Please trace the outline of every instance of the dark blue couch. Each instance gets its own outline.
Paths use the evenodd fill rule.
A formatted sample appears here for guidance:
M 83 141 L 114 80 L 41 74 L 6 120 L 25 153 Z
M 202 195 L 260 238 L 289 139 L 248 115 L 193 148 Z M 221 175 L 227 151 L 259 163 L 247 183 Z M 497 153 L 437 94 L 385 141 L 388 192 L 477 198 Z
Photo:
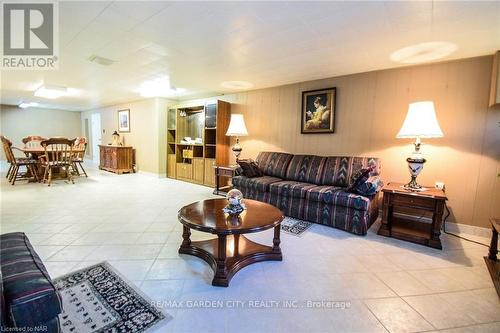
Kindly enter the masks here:
M 1 331 L 23 331 L 60 332 L 58 316 L 62 311 L 62 303 L 59 295 L 51 280 L 49 275 L 40 258 L 34 250 L 25 234 L 21 232 L 17 232 L 0 235 L 0 302 L 1 308 L 0 319 Z

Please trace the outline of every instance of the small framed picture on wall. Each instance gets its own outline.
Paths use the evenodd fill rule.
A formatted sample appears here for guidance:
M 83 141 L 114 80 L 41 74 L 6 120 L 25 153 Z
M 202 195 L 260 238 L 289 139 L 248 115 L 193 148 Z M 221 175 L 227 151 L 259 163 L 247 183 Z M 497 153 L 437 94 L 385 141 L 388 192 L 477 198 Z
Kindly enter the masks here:
M 303 134 L 326 133 L 334 133 L 335 117 L 336 87 L 323 89 L 302 92 L 301 133 Z
M 123 110 L 119 110 L 118 113 L 118 128 L 119 132 L 130 132 L 130 109 L 125 109 Z

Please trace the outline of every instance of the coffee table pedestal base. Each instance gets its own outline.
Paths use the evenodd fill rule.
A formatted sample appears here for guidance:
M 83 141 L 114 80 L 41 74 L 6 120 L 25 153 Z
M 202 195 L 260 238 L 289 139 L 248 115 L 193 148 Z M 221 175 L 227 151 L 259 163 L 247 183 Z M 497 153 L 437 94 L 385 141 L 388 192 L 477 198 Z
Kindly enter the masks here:
M 215 286 L 219 286 L 228 287 L 230 281 L 234 274 L 242 268 L 254 263 L 269 260 L 278 261 L 282 261 L 282 254 L 279 245 L 279 229 L 279 224 L 275 229 L 275 236 L 273 240 L 273 246 L 266 246 L 252 241 L 242 235 L 219 235 L 218 238 L 204 241 L 189 241 L 190 230 L 184 230 L 184 235 L 188 236 L 180 247 L 178 253 L 192 255 L 200 258 L 207 262 L 212 268 L 215 274 L 212 283 Z

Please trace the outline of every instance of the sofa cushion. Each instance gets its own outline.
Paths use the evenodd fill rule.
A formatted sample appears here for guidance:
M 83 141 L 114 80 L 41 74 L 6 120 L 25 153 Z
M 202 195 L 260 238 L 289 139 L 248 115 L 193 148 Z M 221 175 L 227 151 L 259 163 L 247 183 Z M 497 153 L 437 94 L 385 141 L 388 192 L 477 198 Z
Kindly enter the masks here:
M 355 188 L 355 192 L 362 195 L 367 196 L 372 196 L 379 192 L 382 188 L 385 185 L 379 176 L 373 176 L 369 178 L 366 181 L 359 185 Z
M 232 178 L 232 182 L 235 188 L 245 188 L 265 192 L 269 192 L 269 185 L 276 182 L 282 181 L 282 179 L 274 177 L 266 176 L 253 178 L 249 178 L 244 176 L 237 176 Z
M 316 201 L 325 203 L 330 205 L 337 206 L 341 206 L 359 210 L 368 210 L 371 202 L 370 198 L 357 194 L 347 192 L 345 189 L 332 187 L 330 189 L 325 186 L 319 186 L 308 189 L 306 196 L 306 200 Z
M 330 156 L 332 157 L 327 157 L 321 182 L 322 185 L 329 185 L 343 187 L 349 187 L 353 174 L 363 168 L 373 167 L 373 169 L 370 176 L 375 176 L 379 174 L 380 170 L 380 164 L 379 159 L 370 157 Z
M 293 156 L 292 154 L 276 152 L 260 152 L 256 159 L 257 164 L 266 176 L 277 177 L 283 179 L 285 178 L 289 163 Z
M 322 185 L 318 186 L 315 186 L 307 190 L 306 197 L 307 200 L 324 202 L 324 199 L 325 193 L 337 191 L 342 189 L 344 188 L 327 185 Z
M 281 181 L 270 184 L 269 188 L 269 192 L 273 195 L 280 196 L 291 196 L 297 198 L 303 198 L 306 196 L 307 190 L 316 186 L 315 184 L 307 183 L 292 181 Z
M 256 162 L 250 159 L 246 159 L 242 160 L 241 159 L 237 161 L 242 170 L 242 175 L 243 175 L 249 178 L 260 177 L 264 176 L 263 172 L 262 171 L 258 166 Z
M 7 325 L 11 327 L 31 327 L 42 325 L 58 316 L 62 311 L 62 305 L 59 295 L 52 282 L 41 260 L 34 250 L 24 233 L 18 232 L 0 235 L 0 264 L 3 277 L 4 296 L 7 315 Z
M 357 172 L 353 174 L 349 187 L 347 188 L 347 192 L 356 193 L 356 189 L 366 182 L 370 177 L 371 169 L 369 168 L 364 168 L 357 171 Z
M 325 162 L 326 162 L 326 157 L 311 155 L 294 155 L 289 164 L 286 176 L 286 179 L 295 181 L 300 182 L 310 183 L 319 185 L 321 183 L 321 179 Z

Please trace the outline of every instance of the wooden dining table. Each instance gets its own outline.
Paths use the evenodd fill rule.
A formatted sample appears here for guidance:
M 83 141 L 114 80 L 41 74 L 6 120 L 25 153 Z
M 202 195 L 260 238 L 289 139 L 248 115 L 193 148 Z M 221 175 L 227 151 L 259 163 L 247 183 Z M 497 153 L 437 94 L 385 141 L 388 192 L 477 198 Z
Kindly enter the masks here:
M 41 156 L 45 154 L 45 148 L 44 148 L 40 146 L 34 146 L 32 147 L 20 147 L 16 149 L 18 149 L 23 152 L 24 152 L 26 156 L 31 156 L 33 159 L 38 160 Z M 42 179 L 44 174 L 44 170 L 40 163 L 38 163 L 37 166 L 38 175 L 40 180 Z M 82 153 L 86 152 L 85 151 L 84 147 L 83 149 L 74 149 L 71 151 L 75 154 Z M 53 149 L 48 148 L 48 152 L 49 152 Z
M 43 155 L 45 153 L 45 149 L 42 147 L 20 147 L 22 148 L 17 148 L 20 150 L 26 154 L 26 153 L 39 156 Z M 80 153 L 85 152 L 85 149 L 73 149 L 72 152 L 76 153 Z M 51 151 L 51 149 L 48 149 L 48 151 Z

